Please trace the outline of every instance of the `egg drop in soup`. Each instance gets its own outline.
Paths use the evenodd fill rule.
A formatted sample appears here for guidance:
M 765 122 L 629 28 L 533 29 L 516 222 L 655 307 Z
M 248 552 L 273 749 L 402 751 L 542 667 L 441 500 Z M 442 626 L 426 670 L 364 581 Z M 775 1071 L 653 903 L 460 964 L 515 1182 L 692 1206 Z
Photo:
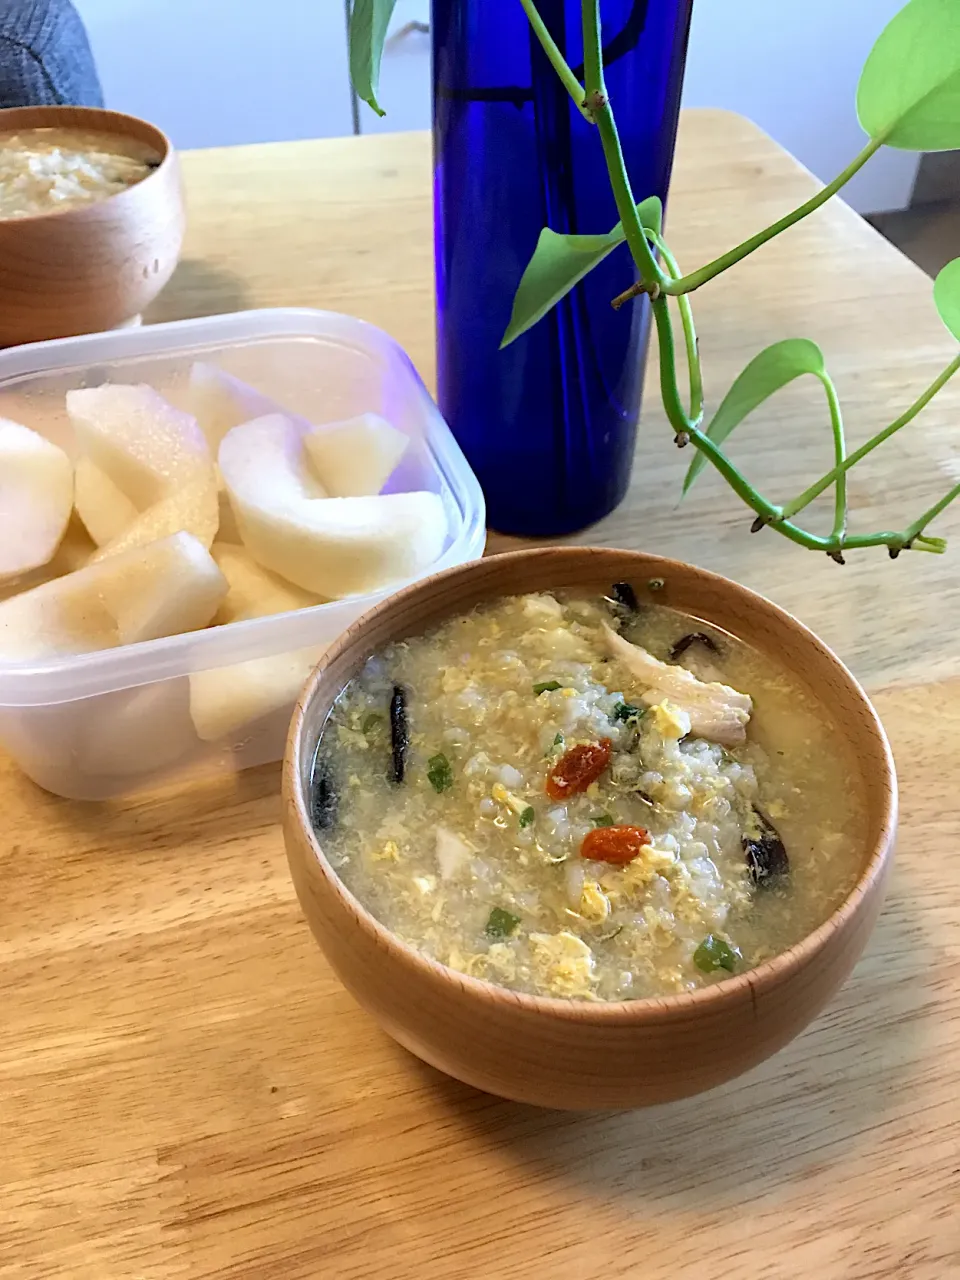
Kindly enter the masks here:
M 607 597 L 588 599 L 543 592 L 488 603 L 375 654 L 341 694 L 322 731 L 311 778 L 311 816 L 326 857 L 358 901 L 403 942 L 452 969 L 523 993 L 580 1000 L 619 1001 L 693 991 L 754 967 L 797 943 L 827 919 L 853 887 L 862 859 L 863 804 L 846 747 L 815 695 L 775 661 L 718 629 L 659 605 L 639 605 L 629 584 L 616 584 Z

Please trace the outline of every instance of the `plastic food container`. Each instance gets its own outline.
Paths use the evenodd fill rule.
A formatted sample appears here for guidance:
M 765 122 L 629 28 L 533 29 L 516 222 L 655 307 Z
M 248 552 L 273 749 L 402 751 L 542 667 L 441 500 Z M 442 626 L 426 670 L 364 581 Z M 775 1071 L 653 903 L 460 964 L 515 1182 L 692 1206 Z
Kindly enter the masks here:
M 0 352 L 0 414 L 36 429 L 72 454 L 76 450 L 63 405 L 67 389 L 111 382 L 147 382 L 176 403 L 182 398 L 193 361 L 208 361 L 314 423 L 340 420 L 367 411 L 379 412 L 412 441 L 387 490 L 429 489 L 440 494 L 448 514 L 448 537 L 443 553 L 428 572 L 479 558 L 485 543 L 485 509 L 480 487 L 423 383 L 400 347 L 382 331 L 351 317 L 303 308 L 254 311 L 40 343 Z M 280 759 L 293 703 L 281 707 L 222 741 L 201 742 L 189 714 L 189 674 L 313 648 L 317 655 L 356 618 L 403 583 L 306 609 L 54 661 L 0 664 L 0 743 L 32 779 L 55 794 L 95 800 L 154 785 L 162 778 L 184 772 L 239 770 Z

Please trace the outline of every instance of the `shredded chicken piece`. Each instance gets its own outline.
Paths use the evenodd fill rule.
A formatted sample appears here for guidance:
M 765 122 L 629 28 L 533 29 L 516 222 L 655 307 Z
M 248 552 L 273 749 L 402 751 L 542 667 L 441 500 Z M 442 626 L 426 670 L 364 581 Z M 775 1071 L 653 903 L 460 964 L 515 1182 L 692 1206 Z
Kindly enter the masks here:
M 468 862 L 471 854 L 470 846 L 457 834 L 442 826 L 438 826 L 435 833 L 437 862 L 443 880 L 449 880 L 455 878 Z
M 722 683 L 701 681 L 685 668 L 660 662 L 642 647 L 629 643 L 604 621 L 603 630 L 609 651 L 645 689 L 641 697 L 646 706 L 653 707 L 667 700 L 690 716 L 690 733 L 726 746 L 734 746 L 745 741 L 745 727 L 752 712 L 752 698 Z

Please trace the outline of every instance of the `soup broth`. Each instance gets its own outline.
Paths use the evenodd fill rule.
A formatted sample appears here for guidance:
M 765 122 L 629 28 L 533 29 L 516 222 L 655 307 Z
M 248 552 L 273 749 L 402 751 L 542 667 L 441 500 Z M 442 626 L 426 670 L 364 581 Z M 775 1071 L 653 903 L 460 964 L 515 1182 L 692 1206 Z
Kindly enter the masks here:
M 325 854 L 344 883 L 370 912 L 403 941 L 450 968 L 521 992 L 611 1002 L 694 990 L 755 966 L 801 940 L 828 917 L 855 883 L 862 858 L 862 802 L 845 749 L 812 693 L 770 659 L 721 631 L 660 606 L 638 608 L 627 587 L 605 599 L 589 600 L 539 592 L 484 605 L 374 656 L 343 692 L 322 731 L 310 786 L 313 817 Z
M 65 128 L 35 128 L 0 133 L 0 219 L 18 219 L 68 209 L 105 199 L 142 180 L 159 162 L 160 156 L 148 145 L 112 133 Z

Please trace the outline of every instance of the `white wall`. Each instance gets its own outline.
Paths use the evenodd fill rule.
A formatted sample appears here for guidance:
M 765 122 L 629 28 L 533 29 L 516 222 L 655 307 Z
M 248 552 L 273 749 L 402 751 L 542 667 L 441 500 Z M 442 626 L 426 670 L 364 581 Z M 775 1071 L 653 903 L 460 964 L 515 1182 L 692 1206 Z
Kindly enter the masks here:
M 856 120 L 855 95 L 859 72 L 876 37 L 905 0 L 809 0 L 789 4 L 779 0 L 695 0 L 684 96 L 685 105 L 727 107 L 753 119 L 826 183 L 839 173 L 867 141 Z M 864 212 L 902 207 L 908 204 L 919 159 L 910 153 L 883 149 L 845 188 L 844 198 Z
M 343 0 L 74 0 L 87 26 L 108 106 L 149 118 L 169 134 L 177 147 L 188 148 L 348 134 L 352 131 Z
M 344 0 L 76 0 L 90 34 L 109 105 L 151 118 L 182 148 L 347 134 L 353 129 L 347 62 Z M 859 70 L 875 37 L 903 0 L 807 0 L 789 5 L 780 0 L 695 0 L 684 102 L 688 105 L 721 106 L 747 114 L 826 182 L 854 157 L 864 140 L 856 121 L 854 99 Z M 429 37 L 414 33 L 388 43 L 381 78 L 381 97 L 389 112 L 382 122 L 366 107 L 361 108 L 362 131 L 427 128 L 430 114 Z M 861 212 L 897 208 L 908 204 L 918 161 L 909 153 L 881 151 L 847 188 L 847 197 Z M 398 0 L 392 28 L 429 17 L 429 0 Z
M 876 37 L 904 0 L 808 0 L 790 5 L 774 0 L 695 0 L 683 103 L 690 106 L 723 106 L 752 118 L 824 181 L 829 181 L 846 166 L 866 141 L 856 121 L 854 100 L 859 71 Z M 360 109 L 363 132 L 426 127 L 429 121 L 429 38 L 413 33 L 387 43 L 381 77 L 381 102 L 389 109 L 386 119 L 379 119 L 365 106 Z M 845 198 L 863 212 L 902 207 L 909 202 L 918 162 L 910 153 L 883 150 L 845 189 Z M 429 19 L 429 0 L 398 0 L 391 28 L 395 31 L 411 19 Z

